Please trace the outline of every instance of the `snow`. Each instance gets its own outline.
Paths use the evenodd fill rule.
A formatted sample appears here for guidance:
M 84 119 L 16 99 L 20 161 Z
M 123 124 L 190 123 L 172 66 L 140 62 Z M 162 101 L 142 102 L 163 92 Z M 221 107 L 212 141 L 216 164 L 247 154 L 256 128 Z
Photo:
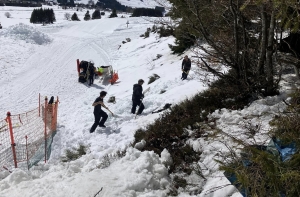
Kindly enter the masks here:
M 50 7 L 54 9 L 57 21 L 51 25 L 30 24 L 29 19 L 33 8 L 7 7 L 0 7 L 0 21 L 3 27 L 0 31 L 0 93 L 0 117 L 5 118 L 7 110 L 14 114 L 23 113 L 36 107 L 38 94 L 59 97 L 58 131 L 53 141 L 52 152 L 48 163 L 41 162 L 30 170 L 16 169 L 11 173 L 7 171 L 0 171 L 0 197 L 37 197 L 92 196 L 96 196 L 157 197 L 166 197 L 171 185 L 166 166 L 172 164 L 172 159 L 166 148 L 160 156 L 150 151 L 142 152 L 138 150 L 146 143 L 142 141 L 133 148 L 129 146 L 134 141 L 134 131 L 154 122 L 160 115 L 150 113 L 158 108 L 162 108 L 166 103 L 174 104 L 191 97 L 207 88 L 196 74 L 197 69 L 194 64 L 187 80 L 180 80 L 182 57 L 190 52 L 180 56 L 172 55 L 167 44 L 173 44 L 174 37 L 160 38 L 154 34 L 145 39 L 140 37 L 152 23 L 144 18 L 127 17 L 123 18 L 108 18 L 109 12 L 100 20 L 82 21 L 86 10 L 77 13 L 81 21 L 77 22 L 64 20 L 64 13 L 74 14 L 75 10 L 63 10 L 56 6 Z M 220 158 L 220 153 L 228 153 L 224 142 L 232 145 L 227 135 L 234 135 L 252 143 L 245 133 L 245 124 L 261 125 L 262 131 L 255 138 L 256 142 L 265 143 L 269 138 L 266 134 L 269 128 L 268 123 L 274 115 L 286 108 L 281 99 L 288 99 L 286 89 L 279 96 L 269 97 L 254 102 L 243 110 L 220 109 L 210 115 L 224 134 L 218 136 L 219 140 L 197 138 L 189 141 L 195 150 L 203 152 L 198 163 L 206 179 L 205 181 L 194 173 L 185 178 L 192 183 L 190 190 L 198 193 L 193 196 L 218 197 L 226 196 L 237 197 L 241 196 L 234 186 L 222 186 L 230 184 L 218 167 L 214 159 Z M 119 74 L 119 81 L 113 85 L 100 83 L 98 78 L 91 87 L 78 82 L 76 59 L 93 61 L 96 66 L 111 65 Z M 98 129 L 90 135 L 89 130 L 94 120 L 92 104 L 102 90 L 109 92 L 104 101 L 110 110 L 120 117 L 109 116 L 106 129 Z M 145 109 L 142 115 L 136 119 L 130 114 L 132 87 L 140 78 L 145 80 L 144 89 L 151 87 L 144 100 Z M 79 145 L 80 143 L 88 147 L 88 153 L 77 160 L 65 163 L 61 162 L 66 150 Z M 154 74 L 160 75 L 160 79 L 148 85 L 148 77 Z M 179 188 L 179 197 L 194 195 Z M 106 102 L 110 96 L 116 96 L 116 104 Z M 117 151 L 126 151 L 124 157 L 118 158 Z M 12 18 L 5 18 L 4 12 L 10 12 Z M 131 42 L 121 43 L 130 37 Z M 157 53 L 163 56 L 157 59 Z M 162 90 L 167 91 L 161 95 Z M 129 21 L 128 29 L 126 22 Z

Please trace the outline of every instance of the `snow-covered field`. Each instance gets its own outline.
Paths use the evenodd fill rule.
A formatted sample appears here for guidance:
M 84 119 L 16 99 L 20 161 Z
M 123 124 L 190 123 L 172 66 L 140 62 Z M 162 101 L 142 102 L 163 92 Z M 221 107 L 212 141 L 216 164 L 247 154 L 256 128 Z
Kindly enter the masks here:
M 0 7 L 0 21 L 3 27 L 0 31 L 0 118 L 5 118 L 7 111 L 16 114 L 28 111 L 37 106 L 38 94 L 59 97 L 58 131 L 53 142 L 51 158 L 47 164 L 42 163 L 32 168 L 29 172 L 18 168 L 12 173 L 5 171 L 0 172 L 0 197 L 48 197 L 52 196 L 61 197 L 69 196 L 82 197 L 93 196 L 102 188 L 97 196 L 114 197 L 124 196 L 129 197 L 162 197 L 167 196 L 171 182 L 166 169 L 162 162 L 170 159 L 167 150 L 160 157 L 152 152 L 141 152 L 134 148 L 128 148 L 133 139 L 134 133 L 137 129 L 153 122 L 160 115 L 150 113 L 155 109 L 163 107 L 167 103 L 175 104 L 207 88 L 198 78 L 195 72 L 197 68 L 194 64 L 187 80 L 180 80 L 182 56 L 171 55 L 168 44 L 173 44 L 174 38 L 159 38 L 154 33 L 145 39 L 140 37 L 152 23 L 142 18 L 108 18 L 109 12 L 101 20 L 82 21 L 86 10 L 77 13 L 81 21 L 77 22 L 64 20 L 64 13 L 74 14 L 75 10 L 63 10 L 57 7 L 53 7 L 57 22 L 51 25 L 30 24 L 29 20 L 33 8 L 6 7 Z M 228 196 L 236 197 L 241 196 L 233 186 L 228 186 L 210 193 L 212 189 L 229 183 L 213 159 L 221 152 L 226 152 L 226 147 L 220 142 L 207 139 L 197 139 L 190 142 L 195 149 L 203 152 L 199 163 L 207 180 L 203 181 L 194 174 L 187 178 L 200 192 L 197 196 L 219 197 Z M 246 117 L 255 117 L 250 120 L 252 124 L 261 124 L 264 131 L 268 129 L 268 122 L 274 114 L 283 109 L 285 105 L 281 102 L 282 98 L 287 98 L 284 88 L 280 96 L 263 99 L 255 102 L 246 109 L 238 111 L 223 109 L 211 115 L 217 119 L 217 124 L 224 132 L 246 138 L 242 135 L 245 129 L 241 126 Z M 111 65 L 119 74 L 119 81 L 114 85 L 100 83 L 98 78 L 92 87 L 79 83 L 76 68 L 76 59 L 85 60 L 92 60 L 96 66 Z M 90 134 L 89 130 L 94 120 L 92 104 L 102 90 L 109 92 L 104 101 L 111 111 L 119 116 L 119 118 L 109 116 L 106 129 L 97 129 L 95 133 Z M 151 87 L 144 100 L 145 108 L 144 113 L 137 119 L 130 113 L 132 88 L 133 84 L 137 83 L 138 79 L 145 79 L 144 89 Z M 80 144 L 86 145 L 88 149 L 88 154 L 75 161 L 67 163 L 62 163 L 61 158 L 67 150 Z M 105 156 L 127 148 L 126 156 L 113 162 L 106 168 L 100 168 Z M 160 79 L 148 85 L 148 77 L 154 74 L 160 75 Z M 116 104 L 106 102 L 110 96 L 116 96 Z M 267 141 L 268 137 L 262 134 L 257 137 L 258 141 Z M 179 196 L 193 196 L 179 189 Z M 11 13 L 11 19 L 4 16 L 5 11 Z M 130 38 L 132 42 L 122 43 L 126 38 Z M 220 136 L 220 140 L 229 141 L 225 136 Z M 157 60 L 157 54 L 163 55 Z M 167 90 L 163 95 L 160 90 Z M 127 20 L 129 24 L 127 29 Z

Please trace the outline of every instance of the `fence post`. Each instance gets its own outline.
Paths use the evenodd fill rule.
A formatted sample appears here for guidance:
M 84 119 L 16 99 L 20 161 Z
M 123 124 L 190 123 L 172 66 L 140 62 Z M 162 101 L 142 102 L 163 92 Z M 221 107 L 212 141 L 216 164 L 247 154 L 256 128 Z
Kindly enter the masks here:
M 57 99 L 55 105 L 55 131 L 57 128 L 57 119 L 58 111 L 58 107 L 59 99 L 57 95 Z
M 57 118 L 58 104 L 59 103 L 58 96 L 57 97 L 55 102 L 55 106 L 54 121 L 54 131 L 56 131 L 57 123 Z
M 80 63 L 78 58 L 77 61 L 77 65 L 78 77 L 80 73 Z
M 52 133 L 55 129 L 55 124 L 54 126 L 55 122 L 55 106 L 56 102 L 55 101 L 52 105 L 51 103 L 51 117 L 52 115 L 51 120 L 51 131 Z
M 14 141 L 13 129 L 12 124 L 11 117 L 11 113 L 9 112 L 7 112 L 7 119 L 9 127 L 11 142 L 13 156 L 15 167 L 16 169 L 17 167 L 17 163 L 16 152 L 15 147 L 16 145 Z
M 45 148 L 45 157 L 44 161 L 46 164 L 47 158 L 47 120 L 48 122 L 47 117 L 48 108 L 47 104 L 48 106 L 47 99 L 47 95 L 45 98 L 45 104 L 44 117 L 44 121 L 45 119 L 44 124 L 45 124 L 44 127 L 44 132 Z
M 26 153 L 27 167 L 29 171 L 29 163 L 28 150 L 28 136 L 27 135 L 25 136 L 26 142 Z

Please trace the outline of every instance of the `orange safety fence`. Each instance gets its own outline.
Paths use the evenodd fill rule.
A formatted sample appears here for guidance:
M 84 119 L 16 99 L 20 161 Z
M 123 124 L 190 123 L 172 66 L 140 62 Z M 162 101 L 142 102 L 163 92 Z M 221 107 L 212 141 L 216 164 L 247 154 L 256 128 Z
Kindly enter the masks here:
M 15 168 L 29 169 L 33 165 L 37 163 L 42 159 L 46 162 L 48 159 L 50 152 L 52 140 L 56 132 L 58 103 L 58 99 L 52 104 L 48 104 L 48 100 L 46 96 L 45 99 L 42 103 L 39 94 L 39 107 L 25 113 L 14 115 L 7 111 L 7 116 L 4 120 L 0 121 L 0 171 L 5 170 L 11 171 Z

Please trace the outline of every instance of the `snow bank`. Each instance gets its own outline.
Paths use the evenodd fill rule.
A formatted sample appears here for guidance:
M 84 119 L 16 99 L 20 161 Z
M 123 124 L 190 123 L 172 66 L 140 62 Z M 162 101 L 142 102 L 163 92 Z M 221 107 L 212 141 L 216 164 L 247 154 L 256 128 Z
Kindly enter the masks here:
M 51 42 L 52 40 L 48 35 L 43 33 L 39 31 L 35 28 L 28 25 L 22 24 L 24 23 L 19 23 L 19 24 L 12 26 L 3 31 L 2 31 L 0 35 L 2 35 L 6 37 L 10 37 L 19 40 L 23 40 L 29 43 L 41 45 L 46 44 Z

